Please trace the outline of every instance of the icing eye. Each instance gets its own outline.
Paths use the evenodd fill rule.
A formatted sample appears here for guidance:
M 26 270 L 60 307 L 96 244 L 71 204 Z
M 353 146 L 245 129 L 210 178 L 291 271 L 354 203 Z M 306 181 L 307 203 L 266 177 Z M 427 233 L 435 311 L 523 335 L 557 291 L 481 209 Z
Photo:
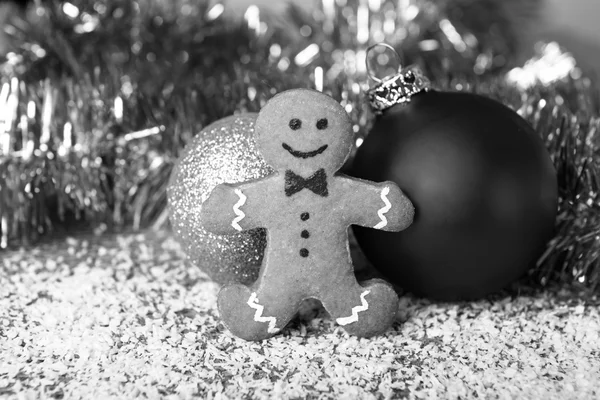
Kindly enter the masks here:
M 302 124 L 301 120 L 296 118 L 294 118 L 289 121 L 289 127 L 293 130 L 297 130 L 301 128 Z
M 323 119 L 319 119 L 316 124 L 317 129 L 322 130 L 326 129 L 328 126 L 328 122 L 327 118 L 321 118 Z

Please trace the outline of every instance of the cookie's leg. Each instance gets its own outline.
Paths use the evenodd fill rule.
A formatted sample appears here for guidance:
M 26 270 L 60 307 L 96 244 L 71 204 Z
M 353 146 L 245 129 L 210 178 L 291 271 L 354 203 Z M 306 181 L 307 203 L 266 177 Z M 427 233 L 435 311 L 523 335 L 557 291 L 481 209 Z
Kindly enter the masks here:
M 399 304 L 397 295 L 391 285 L 380 279 L 374 279 L 359 285 L 353 276 L 344 278 L 342 282 L 337 282 L 327 291 L 319 296 L 323 304 L 333 319 L 349 333 L 361 337 L 367 337 L 383 333 L 392 325 L 395 319 Z
M 297 296 L 283 296 L 281 287 L 275 290 L 267 285 L 261 285 L 256 290 L 240 284 L 224 286 L 218 294 L 218 307 L 221 319 L 227 328 L 235 335 L 245 340 L 258 341 L 271 337 L 283 329 L 296 313 L 301 302 Z

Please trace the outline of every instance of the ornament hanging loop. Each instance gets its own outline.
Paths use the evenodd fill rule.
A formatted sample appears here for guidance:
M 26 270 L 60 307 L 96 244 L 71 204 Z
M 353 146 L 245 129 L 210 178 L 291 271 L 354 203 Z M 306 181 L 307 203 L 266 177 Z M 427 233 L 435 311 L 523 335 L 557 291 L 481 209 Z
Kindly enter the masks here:
M 377 54 L 383 54 L 384 52 L 393 54 L 395 59 L 397 60 L 397 70 L 400 71 L 402 66 L 402 60 L 400 54 L 396 51 L 394 47 L 386 43 L 376 43 L 369 46 L 366 50 L 366 69 L 368 77 L 379 84 L 383 83 L 386 78 L 381 79 L 376 76 L 371 67 L 370 59 L 371 59 L 370 55 L 374 52 L 376 48 L 381 47 L 385 49 Z
M 431 83 L 418 66 L 413 65 L 403 68 L 401 64 L 400 56 L 391 45 L 384 43 L 377 43 L 369 47 L 366 51 L 366 68 L 368 76 L 377 84 L 368 91 L 369 102 L 373 111 L 378 114 L 397 104 L 405 104 L 410 102 L 412 97 L 419 93 L 431 90 Z M 398 70 L 395 74 L 387 76 L 382 79 L 378 78 L 372 73 L 369 62 L 369 53 L 381 45 L 394 53 L 399 62 Z

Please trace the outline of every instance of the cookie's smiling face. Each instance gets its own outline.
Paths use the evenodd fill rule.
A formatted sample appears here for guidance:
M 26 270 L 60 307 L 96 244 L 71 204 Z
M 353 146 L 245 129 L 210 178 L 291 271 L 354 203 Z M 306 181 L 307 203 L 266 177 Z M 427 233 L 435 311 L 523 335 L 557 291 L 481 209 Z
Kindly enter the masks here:
M 269 101 L 260 112 L 255 125 L 255 135 L 258 148 L 265 160 L 274 168 L 280 171 L 291 170 L 298 174 L 306 176 L 321 168 L 332 174 L 342 167 L 351 150 L 353 142 L 353 133 L 350 119 L 341 105 L 332 98 L 320 92 L 306 89 L 294 89 L 279 94 Z

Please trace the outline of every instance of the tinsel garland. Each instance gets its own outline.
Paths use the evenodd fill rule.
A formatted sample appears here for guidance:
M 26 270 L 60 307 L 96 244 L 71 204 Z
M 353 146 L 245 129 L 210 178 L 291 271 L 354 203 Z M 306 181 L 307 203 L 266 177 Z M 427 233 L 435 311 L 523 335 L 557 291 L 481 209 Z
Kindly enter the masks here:
M 600 108 L 597 88 L 575 66 L 574 59 L 553 44 L 539 48 L 536 57 L 520 68 L 515 65 L 521 27 L 534 18 L 540 1 L 460 0 L 419 0 L 321 1 L 314 7 L 291 7 L 285 19 L 271 18 L 252 5 L 245 11 L 243 23 L 228 20 L 223 4 L 205 1 L 115 0 L 65 2 L 52 1 L 31 6 L 25 19 L 15 18 L 7 28 L 13 49 L 0 66 L 0 248 L 33 242 L 46 233 L 78 225 L 103 230 L 165 225 L 166 187 L 173 164 L 185 143 L 206 124 L 236 112 L 257 111 L 272 94 L 291 87 L 313 87 L 331 94 L 343 103 L 354 121 L 358 140 L 366 136 L 372 119 L 364 95 L 366 86 L 365 49 L 373 42 L 385 41 L 397 47 L 406 63 L 419 63 L 440 88 L 472 91 L 497 98 L 512 107 L 532 123 L 545 140 L 559 173 L 560 203 L 557 232 L 533 275 L 539 281 L 582 282 L 596 288 L 600 278 L 600 170 Z

